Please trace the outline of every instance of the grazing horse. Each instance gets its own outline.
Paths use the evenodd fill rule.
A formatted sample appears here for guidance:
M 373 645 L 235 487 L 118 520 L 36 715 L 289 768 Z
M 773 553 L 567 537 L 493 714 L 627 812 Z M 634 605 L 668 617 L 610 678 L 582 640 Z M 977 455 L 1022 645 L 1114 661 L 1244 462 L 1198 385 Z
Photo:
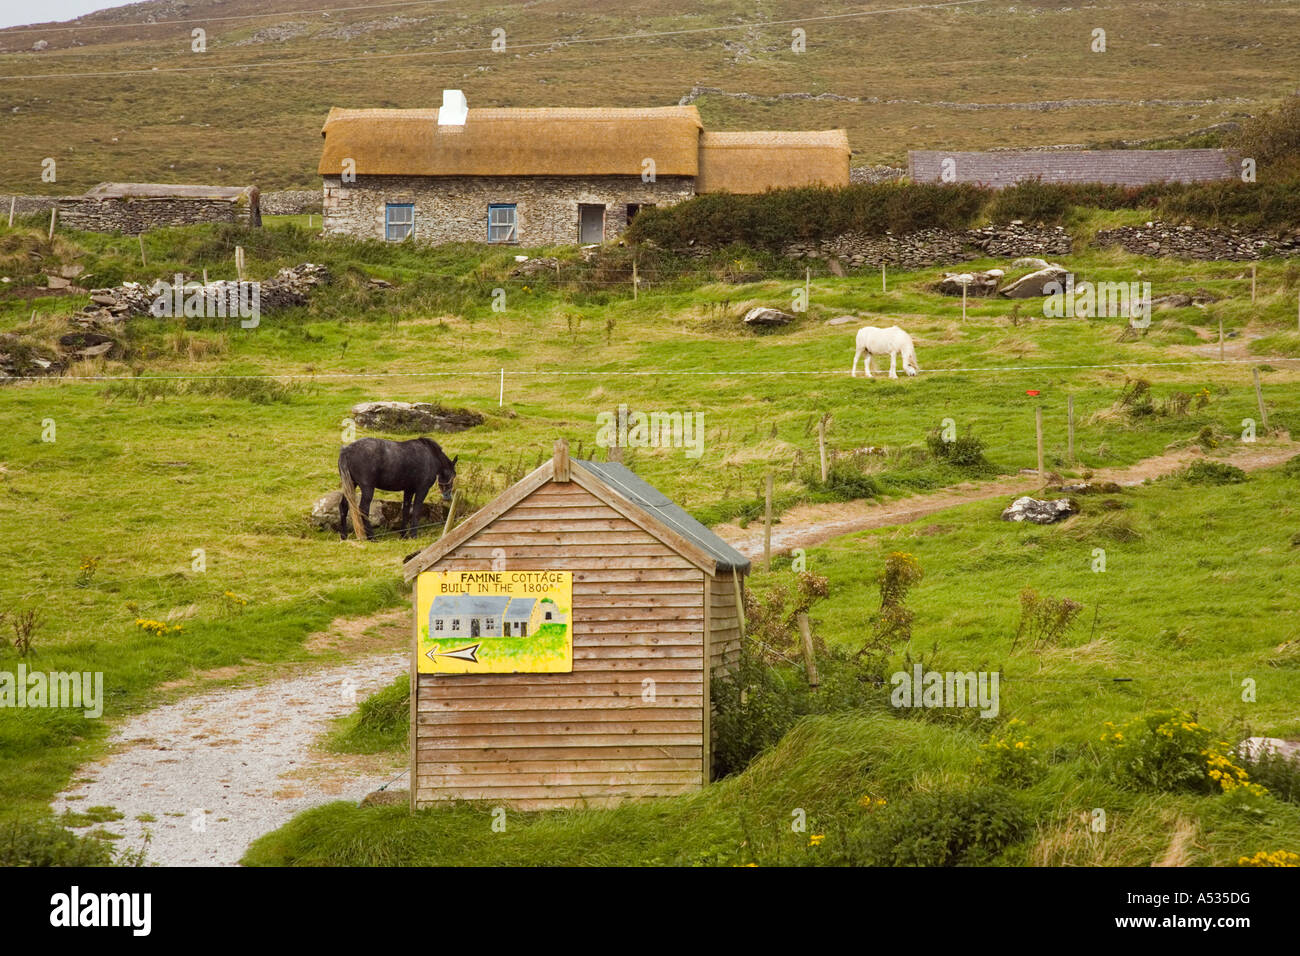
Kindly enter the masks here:
M 919 370 L 912 339 L 905 331 L 898 327 L 881 328 L 868 326 L 859 330 L 856 337 L 856 349 L 850 377 L 856 376 L 858 361 L 865 355 L 865 369 L 866 377 L 872 377 L 871 364 L 871 356 L 889 353 L 890 357 L 889 378 L 897 378 L 896 363 L 898 356 L 902 355 L 904 371 L 910 376 L 916 375 Z
M 338 464 L 342 493 L 339 507 L 341 539 L 346 540 L 349 509 L 357 538 L 374 538 L 368 515 L 374 490 L 403 491 L 400 536 L 413 538 L 426 495 L 436 482 L 444 501 L 451 501 L 457 458 L 448 458 L 437 443 L 425 437 L 401 442 L 368 437 L 356 441 L 344 447 L 339 454 Z M 359 501 L 356 490 L 357 484 L 361 489 Z

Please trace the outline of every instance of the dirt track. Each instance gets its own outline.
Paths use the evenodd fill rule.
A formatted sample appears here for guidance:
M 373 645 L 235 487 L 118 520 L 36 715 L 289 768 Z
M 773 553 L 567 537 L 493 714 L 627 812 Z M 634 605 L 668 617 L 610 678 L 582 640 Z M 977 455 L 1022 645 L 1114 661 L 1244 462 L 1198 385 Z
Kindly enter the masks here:
M 908 523 L 948 508 L 976 501 L 1015 497 L 1038 492 L 1043 482 L 1035 475 L 1022 474 L 992 482 L 963 484 L 940 492 L 912 496 L 884 503 L 861 501 L 841 503 L 799 505 L 782 514 L 772 529 L 772 551 L 778 553 L 819 545 L 833 538 L 858 531 Z M 1166 453 L 1123 468 L 1099 469 L 1094 472 L 1093 481 L 1112 481 L 1122 485 L 1135 485 L 1176 471 L 1191 461 L 1204 456 L 1195 448 Z M 1222 460 L 1248 471 L 1280 464 L 1300 452 L 1300 444 L 1289 440 L 1243 446 Z M 759 521 L 744 529 L 734 524 L 715 526 L 714 531 L 751 559 L 763 554 L 763 529 Z

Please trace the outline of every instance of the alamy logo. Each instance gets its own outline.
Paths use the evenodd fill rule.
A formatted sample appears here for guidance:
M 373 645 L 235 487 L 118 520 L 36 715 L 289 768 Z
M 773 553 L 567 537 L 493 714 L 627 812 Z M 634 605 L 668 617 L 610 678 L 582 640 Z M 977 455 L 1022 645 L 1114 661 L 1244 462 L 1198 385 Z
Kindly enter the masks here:
M 82 893 L 77 885 L 73 885 L 68 893 L 56 893 L 51 898 L 50 925 L 54 927 L 129 927 L 137 937 L 148 936 L 151 931 L 151 893 Z
M 948 672 L 926 671 L 917 663 L 911 673 L 900 671 L 891 675 L 891 705 L 896 708 L 922 707 L 939 709 L 950 708 L 979 708 L 981 718 L 997 717 L 1000 709 L 999 692 L 1000 672 Z
M 159 279 L 149 288 L 155 297 L 150 306 L 150 315 L 160 317 L 240 318 L 242 328 L 256 328 L 260 321 L 260 283 L 255 281 L 218 281 L 206 285 L 196 281 L 185 282 L 182 274 L 175 274 L 173 284 Z
M 1073 273 L 1067 273 L 1064 284 L 1055 280 L 1044 284 L 1043 313 L 1048 318 L 1130 317 L 1133 328 L 1148 328 L 1151 323 L 1151 282 L 1076 282 Z
M 703 412 L 629 412 L 627 405 L 620 405 L 617 412 L 600 412 L 596 417 L 598 428 L 596 444 L 601 447 L 664 447 L 685 449 L 687 458 L 702 457 L 704 437 Z
M 99 718 L 103 713 L 103 672 L 28 672 L 25 664 L 18 664 L 17 674 L 0 670 L 0 708 L 63 708 L 82 709 L 87 718 Z

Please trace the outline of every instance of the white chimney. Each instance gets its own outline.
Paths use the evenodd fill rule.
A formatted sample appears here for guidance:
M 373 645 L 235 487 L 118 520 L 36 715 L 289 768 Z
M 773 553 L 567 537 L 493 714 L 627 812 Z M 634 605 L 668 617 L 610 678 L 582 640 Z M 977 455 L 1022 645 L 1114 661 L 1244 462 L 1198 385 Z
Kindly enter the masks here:
M 438 126 L 465 126 L 468 110 L 467 99 L 462 91 L 445 89 L 443 93 L 442 105 L 438 113 Z

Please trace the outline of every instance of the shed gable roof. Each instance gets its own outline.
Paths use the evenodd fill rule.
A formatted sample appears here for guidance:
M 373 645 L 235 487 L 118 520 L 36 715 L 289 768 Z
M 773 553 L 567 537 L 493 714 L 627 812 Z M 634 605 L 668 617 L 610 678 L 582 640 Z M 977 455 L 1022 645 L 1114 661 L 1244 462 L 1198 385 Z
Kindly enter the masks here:
M 723 571 L 749 572 L 751 564 L 748 559 L 625 466 L 615 463 L 571 460 L 570 480 L 605 502 L 710 575 Z M 554 479 L 554 460 L 549 460 L 448 534 L 413 557 L 403 565 L 403 577 L 409 581 L 479 533 L 535 491 Z
M 350 158 L 358 175 L 514 176 L 519 175 L 642 175 L 644 159 L 653 159 L 656 175 L 698 175 L 700 118 L 694 105 L 650 108 L 471 108 L 463 126 L 438 126 L 439 109 L 331 109 L 322 130 L 325 143 L 318 170 L 321 175 L 338 175 Z

